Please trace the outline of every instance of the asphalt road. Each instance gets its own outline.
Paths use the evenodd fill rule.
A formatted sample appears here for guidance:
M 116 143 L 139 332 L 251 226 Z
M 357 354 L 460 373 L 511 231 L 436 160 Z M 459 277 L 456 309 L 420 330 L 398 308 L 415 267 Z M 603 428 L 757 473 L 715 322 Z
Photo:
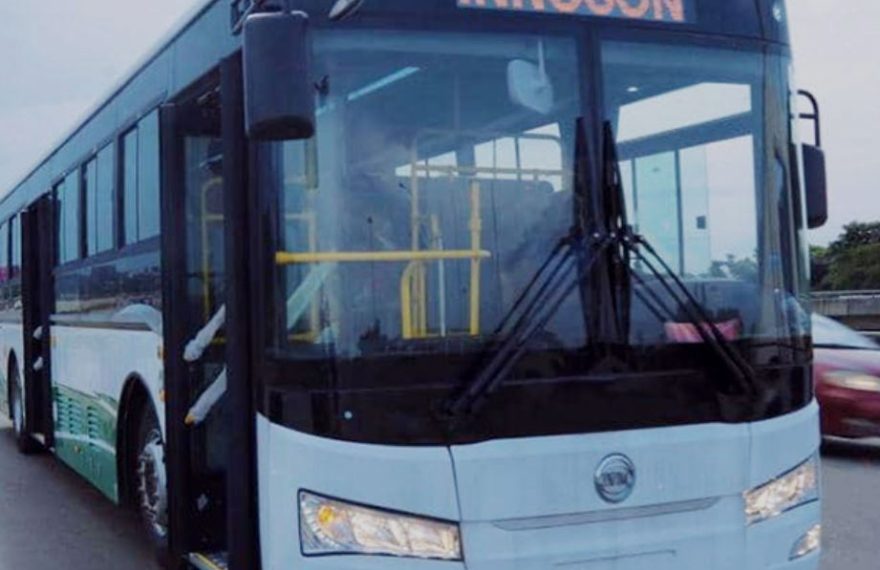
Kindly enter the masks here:
M 150 550 L 141 537 L 139 524 L 134 515 L 114 506 L 60 463 L 47 455 L 25 458 L 17 454 L 5 420 L 0 420 L 0 570 L 156 570 Z M 822 570 L 876 570 L 880 565 L 880 452 L 880 443 L 859 444 L 835 441 L 825 445 L 823 466 L 825 505 L 825 559 Z
M 135 515 L 115 506 L 70 470 L 47 454 L 26 458 L 17 453 L 6 419 L 0 419 L 0 570 L 156 570 L 150 549 L 141 536 L 140 524 Z

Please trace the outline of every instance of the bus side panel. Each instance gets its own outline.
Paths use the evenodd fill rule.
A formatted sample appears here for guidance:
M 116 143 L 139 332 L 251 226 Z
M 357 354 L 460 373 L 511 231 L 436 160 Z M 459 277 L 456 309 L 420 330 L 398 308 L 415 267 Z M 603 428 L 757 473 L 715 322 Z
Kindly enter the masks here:
M 119 401 L 126 380 L 135 376 L 143 380 L 154 402 L 157 402 L 161 383 L 161 339 L 155 333 L 148 331 L 66 326 L 54 326 L 52 330 L 53 390 L 56 450 L 57 456 L 94 485 L 111 500 L 119 503 L 118 475 L 116 465 Z M 162 417 L 161 411 L 157 406 L 157 413 Z

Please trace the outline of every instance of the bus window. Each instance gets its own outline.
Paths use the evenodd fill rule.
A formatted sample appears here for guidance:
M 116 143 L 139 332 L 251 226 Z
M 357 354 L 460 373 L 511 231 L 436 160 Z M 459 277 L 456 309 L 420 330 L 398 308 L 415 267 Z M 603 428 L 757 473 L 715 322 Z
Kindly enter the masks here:
M 158 235 L 160 230 L 159 195 L 160 176 L 159 155 L 160 151 L 158 113 L 154 111 L 139 122 L 136 127 L 124 135 L 122 143 L 123 189 L 123 220 L 125 244 L 132 244 Z
M 122 177 L 123 227 L 124 244 L 128 245 L 138 241 L 137 190 L 138 180 L 137 176 L 138 154 L 138 134 L 136 128 L 124 136 L 122 142 L 122 165 L 123 173 Z
M 68 175 L 65 180 L 56 186 L 56 190 L 59 255 L 58 257 L 59 265 L 80 259 L 80 220 L 79 216 L 80 206 L 80 173 L 78 169 Z
M 694 292 L 703 299 L 710 315 L 719 323 L 729 326 L 734 338 L 775 335 L 784 328 L 777 306 L 781 292 L 795 293 L 794 278 L 786 275 L 774 252 L 783 251 L 782 259 L 796 259 L 795 240 L 786 221 L 792 217 L 785 164 L 774 164 L 762 121 L 765 113 L 761 79 L 763 72 L 761 53 L 609 43 L 604 46 L 603 57 L 608 106 L 606 112 L 617 140 L 629 220 Z M 681 315 L 663 315 L 663 306 L 650 300 L 649 293 L 658 287 L 648 284 L 635 288 L 633 339 L 645 344 L 675 340 L 669 332 L 680 324 Z M 649 273 L 635 260 L 635 270 L 645 277 Z M 775 183 L 767 185 L 769 171 Z M 779 228 L 778 233 L 765 231 L 770 227 Z
M 142 120 L 138 126 L 138 195 L 137 199 L 138 219 L 138 239 L 143 240 L 159 235 L 160 226 L 159 201 L 160 172 L 159 167 L 159 131 L 158 112 L 153 112 Z
M 114 214 L 113 185 L 114 161 L 112 145 L 108 145 L 97 154 L 85 167 L 85 186 L 83 190 L 86 196 L 86 213 L 85 217 L 86 229 L 87 252 L 89 256 L 104 252 L 114 247 L 113 231 L 115 218 Z
M 12 218 L 11 223 L 11 245 L 10 279 L 16 279 L 21 276 L 22 264 L 22 235 L 21 215 L 19 214 Z
M 8 281 L 9 277 L 9 225 L 5 221 L 0 227 L 0 283 Z
M 548 254 L 573 225 L 572 163 L 579 91 L 574 43 L 561 38 L 534 36 L 468 37 L 469 49 L 457 47 L 455 35 L 396 33 L 381 37 L 354 32 L 317 40 L 318 74 L 331 76 L 330 88 L 319 103 L 316 140 L 278 145 L 271 163 L 280 201 L 278 229 L 281 294 L 272 313 L 283 347 L 306 353 L 332 346 L 337 354 L 349 356 L 387 350 L 405 343 L 453 340 L 468 343 L 493 332 Z M 512 100 L 508 87 L 510 63 L 515 59 L 534 61 L 543 58 L 556 94 L 550 108 L 538 110 Z M 565 308 L 548 325 L 547 341 L 559 346 L 582 346 L 585 329 L 577 295 L 571 295 Z
M 84 215 L 86 247 L 87 255 L 94 255 L 97 251 L 97 229 L 98 219 L 96 215 L 97 205 L 97 178 L 98 174 L 97 159 L 93 158 L 83 167 L 83 183 L 82 192 L 85 197 L 85 210 Z

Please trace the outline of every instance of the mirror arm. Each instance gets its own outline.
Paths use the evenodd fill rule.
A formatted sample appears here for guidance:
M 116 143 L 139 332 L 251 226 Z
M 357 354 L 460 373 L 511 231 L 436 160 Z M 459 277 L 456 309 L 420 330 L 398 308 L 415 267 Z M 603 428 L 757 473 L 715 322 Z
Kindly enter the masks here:
M 812 113 L 802 113 L 799 115 L 799 119 L 812 121 L 814 125 L 815 146 L 818 148 L 822 148 L 821 139 L 821 115 L 818 100 L 810 91 L 804 90 L 799 90 L 798 94 L 809 101 L 813 109 Z
M 231 26 L 233 35 L 240 35 L 243 30 L 244 24 L 246 20 L 249 16 L 258 12 L 272 12 L 285 11 L 292 12 L 295 8 L 293 0 L 233 0 L 231 6 Z

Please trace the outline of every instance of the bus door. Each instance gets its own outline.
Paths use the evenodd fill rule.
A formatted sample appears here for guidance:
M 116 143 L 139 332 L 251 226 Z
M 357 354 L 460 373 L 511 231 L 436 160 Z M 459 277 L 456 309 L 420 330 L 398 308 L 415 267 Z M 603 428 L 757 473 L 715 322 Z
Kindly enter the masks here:
M 164 315 L 167 403 L 166 425 L 168 446 L 170 546 L 172 557 L 182 565 L 182 560 L 202 556 L 205 567 L 223 567 L 222 554 L 225 550 L 226 519 L 225 484 L 228 438 L 225 404 L 225 294 L 223 188 L 223 156 L 220 91 L 216 82 L 208 80 L 204 86 L 163 110 L 164 153 L 167 179 L 163 199 L 163 255 L 165 276 Z M 209 564 L 208 558 L 221 556 Z
M 54 243 L 53 207 L 51 198 L 47 194 L 34 203 L 22 214 L 21 233 L 22 255 L 22 285 L 24 360 L 23 370 L 25 378 L 27 431 L 33 435 L 42 436 L 44 446 L 50 448 L 54 445 L 50 363 L 50 321 L 54 306 L 54 295 L 52 278 Z

